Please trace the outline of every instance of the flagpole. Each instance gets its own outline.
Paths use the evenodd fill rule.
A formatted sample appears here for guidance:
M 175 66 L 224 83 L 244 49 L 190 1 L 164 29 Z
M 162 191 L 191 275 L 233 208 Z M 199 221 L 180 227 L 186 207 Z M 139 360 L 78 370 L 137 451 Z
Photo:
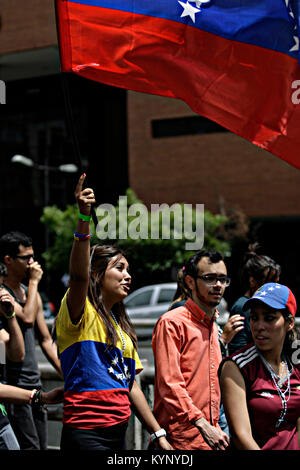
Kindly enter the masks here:
M 81 155 L 79 142 L 75 130 L 75 124 L 70 96 L 69 89 L 66 77 L 66 73 L 61 72 L 61 76 L 62 86 L 64 98 L 67 121 L 69 125 L 69 129 L 71 134 L 71 138 L 74 152 L 77 163 L 80 170 L 81 174 L 85 172 L 82 162 L 82 158 Z M 98 221 L 96 214 L 95 209 L 92 205 L 91 210 L 92 219 L 94 223 L 96 229 Z

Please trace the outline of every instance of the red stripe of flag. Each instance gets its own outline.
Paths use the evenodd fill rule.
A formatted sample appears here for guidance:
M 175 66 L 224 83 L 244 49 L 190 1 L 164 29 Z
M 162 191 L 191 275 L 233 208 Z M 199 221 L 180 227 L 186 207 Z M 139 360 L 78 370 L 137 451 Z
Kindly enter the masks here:
M 300 160 L 298 153 L 300 142 L 299 124 L 300 120 L 300 105 L 292 103 L 292 83 L 300 78 L 300 70 L 297 60 L 285 54 L 245 43 L 232 41 L 178 22 L 98 7 L 77 4 L 58 0 L 57 7 L 62 71 L 73 72 L 89 79 L 110 85 L 137 91 L 182 99 L 197 113 L 214 121 L 242 137 L 267 150 L 300 169 Z
M 72 391 L 66 391 L 64 394 L 64 400 L 63 423 L 86 429 L 92 428 L 96 426 L 110 426 L 128 421 L 131 414 L 130 403 L 128 395 L 128 390 L 122 389 L 111 389 L 107 390 L 93 390 L 80 392 Z

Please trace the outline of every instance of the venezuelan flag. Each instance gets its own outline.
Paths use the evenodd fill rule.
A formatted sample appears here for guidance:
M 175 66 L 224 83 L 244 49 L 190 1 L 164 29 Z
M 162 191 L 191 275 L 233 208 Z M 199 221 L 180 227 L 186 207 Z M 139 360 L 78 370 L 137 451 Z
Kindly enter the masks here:
M 60 51 L 62 71 L 75 73 L 84 77 L 107 84 L 137 91 L 182 99 L 196 112 L 214 121 L 300 169 L 299 145 L 300 99 L 299 39 L 300 6 L 298 0 L 75 0 L 56 0 Z

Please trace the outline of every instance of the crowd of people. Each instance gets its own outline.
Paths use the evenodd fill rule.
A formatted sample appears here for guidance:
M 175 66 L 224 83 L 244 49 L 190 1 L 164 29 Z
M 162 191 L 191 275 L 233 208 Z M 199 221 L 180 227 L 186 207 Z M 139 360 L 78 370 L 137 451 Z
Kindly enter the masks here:
M 242 283 L 242 296 L 234 303 L 227 323 L 221 328 L 217 325 L 218 307 L 230 282 L 225 262 L 221 254 L 212 250 L 200 250 L 188 259 L 178 273 L 178 290 L 169 310 L 159 318 L 153 330 L 152 345 L 155 364 L 154 406 L 152 411 L 135 378 L 143 369 L 138 353 L 136 333 L 122 302 L 130 292 L 131 278 L 128 260 L 123 252 L 116 246 L 98 244 L 90 246 L 91 209 L 96 201 L 93 189 L 84 187 L 85 175 L 81 175 L 75 193 L 79 213 L 69 264 L 69 284 L 55 321 L 56 341 L 51 337 L 43 315 L 43 307 L 38 288 L 43 272 L 39 263 L 35 261 L 32 240 L 20 232 L 10 232 L 0 238 L 0 339 L 6 346 L 5 376 L 0 377 L 0 449 L 16 450 L 47 449 L 47 414 L 43 405 L 63 402 L 63 423 L 60 450 L 124 450 L 129 419 L 132 410 L 149 432 L 149 450 L 300 450 L 300 362 L 294 346 L 298 344 L 295 331 L 296 299 L 288 287 L 279 283 L 281 268 L 273 259 L 256 253 L 256 246 L 251 246 L 246 256 L 240 276 Z M 64 385 L 47 393 L 43 391 L 35 350 L 36 337 L 47 358 L 62 377 Z

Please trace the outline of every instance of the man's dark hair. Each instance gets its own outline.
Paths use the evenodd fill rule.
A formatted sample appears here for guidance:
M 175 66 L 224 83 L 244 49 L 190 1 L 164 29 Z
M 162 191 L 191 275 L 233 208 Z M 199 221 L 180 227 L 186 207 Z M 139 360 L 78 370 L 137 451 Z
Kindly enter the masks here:
M 23 233 L 16 231 L 12 231 L 0 237 L 0 262 L 4 262 L 4 258 L 7 254 L 12 257 L 16 257 L 19 252 L 19 246 L 22 245 L 25 247 L 29 247 L 32 246 L 32 239 L 28 236 Z
M 211 263 L 217 263 L 221 261 L 224 261 L 223 256 L 218 252 L 214 250 L 208 250 L 204 249 L 199 251 L 190 257 L 185 264 L 184 269 L 184 276 L 189 275 L 194 278 L 198 275 L 198 268 L 197 266 L 200 260 L 204 257 L 210 258 L 209 259 Z
M 268 256 L 257 253 L 260 249 L 259 243 L 254 243 L 253 245 L 249 245 L 248 250 L 244 257 L 243 264 L 242 268 L 240 272 L 240 278 L 243 291 L 249 290 L 250 284 L 250 277 L 253 277 L 257 283 L 261 285 L 265 283 L 271 282 L 275 282 L 281 273 L 281 266 Z

